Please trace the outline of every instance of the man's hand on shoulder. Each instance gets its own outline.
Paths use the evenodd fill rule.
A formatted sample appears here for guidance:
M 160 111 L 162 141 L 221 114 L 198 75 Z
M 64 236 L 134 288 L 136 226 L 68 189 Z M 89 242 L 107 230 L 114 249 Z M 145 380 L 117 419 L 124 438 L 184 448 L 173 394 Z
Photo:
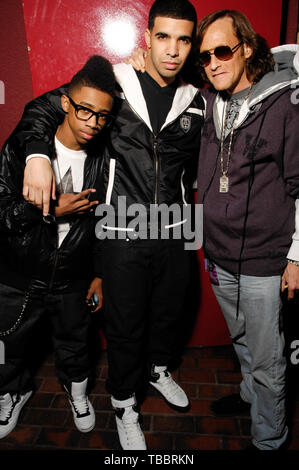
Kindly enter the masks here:
M 77 194 L 69 193 L 61 194 L 58 199 L 58 203 L 55 209 L 55 216 L 60 217 L 72 214 L 76 214 L 78 215 L 87 213 L 93 210 L 93 207 L 99 203 L 99 201 L 94 201 L 90 202 L 88 198 L 89 193 L 95 192 L 95 189 L 87 189 Z
M 145 59 L 147 55 L 147 51 L 141 48 L 136 49 L 132 52 L 130 57 L 125 60 L 125 63 L 133 66 L 135 70 L 143 72 L 145 72 Z
M 24 173 L 23 188 L 23 196 L 25 200 L 33 204 L 43 211 L 44 216 L 48 215 L 50 207 L 50 198 L 56 199 L 55 192 L 55 179 L 51 165 L 46 158 L 38 157 L 34 157 L 27 162 Z

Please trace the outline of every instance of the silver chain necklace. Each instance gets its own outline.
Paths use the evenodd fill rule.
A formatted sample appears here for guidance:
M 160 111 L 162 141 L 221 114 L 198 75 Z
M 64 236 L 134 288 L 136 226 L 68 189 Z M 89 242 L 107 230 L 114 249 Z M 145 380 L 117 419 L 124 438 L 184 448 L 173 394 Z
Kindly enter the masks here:
M 228 106 L 229 100 L 226 100 L 225 106 L 222 118 L 221 143 L 220 141 L 220 160 L 221 172 L 219 188 L 219 193 L 228 193 L 229 189 L 229 180 L 228 173 L 230 161 L 233 136 L 235 128 L 234 125 L 238 118 L 240 109 L 235 114 L 232 124 L 232 128 L 230 132 L 229 147 L 228 145 L 227 159 L 225 169 L 224 166 L 224 159 L 223 155 L 224 147 L 225 133 L 228 115 Z M 242 105 L 248 99 L 251 89 L 251 85 L 248 91 L 244 98 Z

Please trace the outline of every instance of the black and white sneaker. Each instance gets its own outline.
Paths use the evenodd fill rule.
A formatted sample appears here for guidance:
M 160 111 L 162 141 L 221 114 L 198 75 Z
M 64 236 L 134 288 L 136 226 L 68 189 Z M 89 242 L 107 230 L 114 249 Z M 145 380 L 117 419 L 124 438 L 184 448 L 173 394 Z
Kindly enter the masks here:
M 152 367 L 150 384 L 160 392 L 170 407 L 178 411 L 187 411 L 190 407 L 190 403 L 188 398 L 186 394 L 182 388 L 174 381 L 166 366 L 153 366 Z
M 17 423 L 19 415 L 23 407 L 32 394 L 32 390 L 24 394 L 13 394 L 7 393 L 4 395 L 0 395 L 0 439 L 5 437 L 14 429 Z
M 115 411 L 116 421 L 119 438 L 121 446 L 123 450 L 146 450 L 146 444 L 144 436 L 139 423 L 139 413 L 135 410 L 136 402 L 135 395 L 125 400 L 117 400 L 113 397 L 111 397 L 112 405 Z
M 88 398 L 86 391 L 88 379 L 86 379 L 82 382 L 72 382 L 70 393 L 66 387 L 65 388 L 67 391 L 69 401 L 71 405 L 73 414 L 74 422 L 78 430 L 84 433 L 90 432 L 94 428 L 95 424 L 95 415 L 93 407 Z

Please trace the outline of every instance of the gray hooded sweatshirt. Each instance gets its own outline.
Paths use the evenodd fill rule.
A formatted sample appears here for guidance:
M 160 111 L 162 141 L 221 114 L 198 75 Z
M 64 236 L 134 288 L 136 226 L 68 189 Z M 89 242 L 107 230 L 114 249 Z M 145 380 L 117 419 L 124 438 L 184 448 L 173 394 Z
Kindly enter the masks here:
M 299 45 L 286 45 L 272 49 L 276 63 L 274 71 L 267 74 L 253 86 L 248 99 L 243 103 L 236 121 L 228 170 L 229 184 L 229 192 L 219 193 L 219 182 L 221 174 L 220 159 L 220 141 L 222 120 L 226 97 L 212 89 L 203 90 L 203 96 L 206 100 L 206 118 L 202 135 L 198 174 L 198 203 L 203 203 L 204 252 L 206 256 L 230 272 L 259 276 L 268 276 L 281 274 L 287 263 L 287 257 L 299 260 L 299 64 Z M 224 140 L 224 158 L 226 163 L 229 135 Z

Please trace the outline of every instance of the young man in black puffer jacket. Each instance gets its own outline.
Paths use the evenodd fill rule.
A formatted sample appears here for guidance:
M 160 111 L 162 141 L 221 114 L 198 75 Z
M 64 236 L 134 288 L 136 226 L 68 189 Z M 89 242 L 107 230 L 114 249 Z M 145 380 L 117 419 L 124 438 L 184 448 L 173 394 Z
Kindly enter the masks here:
M 24 361 L 30 334 L 42 314 L 47 313 L 52 322 L 56 368 L 58 377 L 68 394 L 76 427 L 83 433 L 93 429 L 95 422 L 94 411 L 86 393 L 90 372 L 87 344 L 89 323 L 88 302 L 95 293 L 100 300 L 94 311 L 100 310 L 102 302 L 101 271 L 99 243 L 95 236 L 95 223 L 94 208 L 97 203 L 101 160 L 101 144 L 105 139 L 103 133 L 99 139 L 98 133 L 112 121 L 111 111 L 115 85 L 114 75 L 111 64 L 103 57 L 93 56 L 73 78 L 68 88 L 64 88 L 64 95 L 52 98 L 61 100 L 61 105 L 65 114 L 59 126 L 53 124 L 47 135 L 52 167 L 57 185 L 58 193 L 49 215 L 45 217 L 40 209 L 25 200 L 22 195 L 24 164 L 22 149 L 28 136 L 27 127 L 32 124 L 24 119 L 6 142 L 1 153 L 0 184 L 0 244 L 1 256 L 0 279 L 0 338 L 5 348 L 5 363 L 0 366 L 0 438 L 4 437 L 14 429 L 21 409 L 32 394 L 32 379 Z M 33 130 L 38 137 L 38 128 Z

